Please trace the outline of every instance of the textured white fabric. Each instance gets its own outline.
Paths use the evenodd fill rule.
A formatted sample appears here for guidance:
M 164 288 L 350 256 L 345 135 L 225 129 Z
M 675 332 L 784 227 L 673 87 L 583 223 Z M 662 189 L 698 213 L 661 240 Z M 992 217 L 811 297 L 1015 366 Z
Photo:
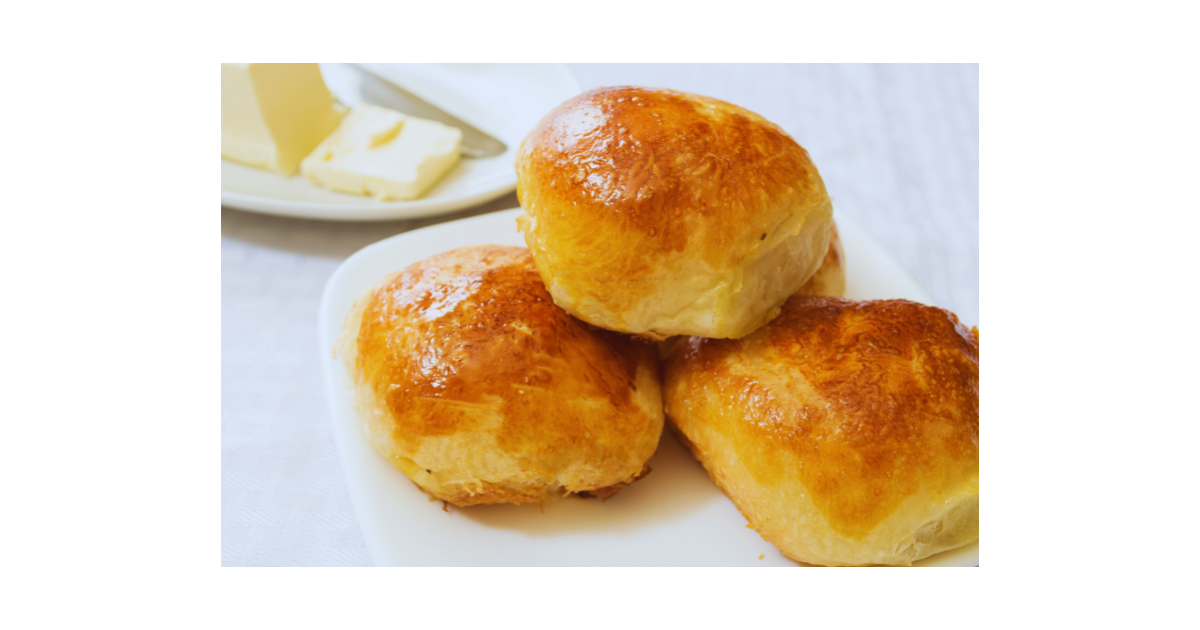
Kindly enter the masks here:
M 358 224 L 288 219 L 222 209 L 222 564 L 226 566 L 365 565 L 371 564 L 355 519 L 338 459 L 322 385 L 316 338 L 317 307 L 325 283 L 341 261 L 365 245 L 413 228 L 518 206 L 513 194 L 482 206 L 447 216 L 419 220 Z M 879 66 L 769 65 L 572 65 L 585 87 L 631 84 L 680 89 L 720 98 L 751 109 L 780 125 L 809 150 L 829 189 L 836 211 L 855 218 L 941 305 L 957 313 L 966 325 L 978 324 L 978 71 L 977 65 L 883 65 Z

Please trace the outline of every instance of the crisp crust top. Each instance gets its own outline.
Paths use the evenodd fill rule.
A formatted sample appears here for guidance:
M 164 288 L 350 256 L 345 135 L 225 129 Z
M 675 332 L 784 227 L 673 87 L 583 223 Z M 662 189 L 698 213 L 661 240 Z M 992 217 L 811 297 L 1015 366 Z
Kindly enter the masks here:
M 920 488 L 934 497 L 947 497 L 978 485 L 979 387 L 978 331 L 966 329 L 951 312 L 903 300 L 859 302 L 835 298 L 798 296 L 790 299 L 774 322 L 738 341 L 691 337 L 669 353 L 665 363 L 667 415 L 681 425 L 707 421 L 736 444 L 755 480 L 767 486 L 798 477 L 834 530 L 853 539 L 863 537 Z M 711 408 L 714 402 L 732 412 Z
M 672 90 L 635 87 L 608 87 L 591 90 L 563 103 L 544 117 L 523 142 L 517 156 L 518 194 L 527 213 L 544 223 L 548 234 L 590 232 L 605 238 L 631 239 L 641 257 L 660 252 L 692 252 L 716 268 L 735 264 L 754 251 L 754 245 L 785 219 L 806 208 L 829 203 L 825 188 L 807 152 L 779 127 L 753 112 L 720 100 Z M 565 242 L 580 243 L 579 237 L 564 236 Z
M 548 483 L 581 458 L 594 458 L 599 469 L 624 466 L 630 440 L 656 434 L 655 420 L 645 413 L 634 398 L 639 365 L 658 373 L 653 345 L 587 325 L 554 305 L 525 247 L 477 246 L 450 251 L 409 266 L 376 289 L 364 310 L 357 340 L 357 369 L 396 422 L 392 438 L 414 453 L 423 439 L 485 430 L 496 432 L 496 447 L 524 461 L 522 475 Z

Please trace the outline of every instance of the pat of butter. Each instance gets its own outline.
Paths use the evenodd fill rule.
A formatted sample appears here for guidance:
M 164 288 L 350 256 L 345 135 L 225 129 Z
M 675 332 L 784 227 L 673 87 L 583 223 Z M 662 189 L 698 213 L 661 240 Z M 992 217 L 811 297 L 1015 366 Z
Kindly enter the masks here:
M 337 191 L 374 196 L 381 200 L 410 200 L 419 197 L 458 161 L 462 135 L 459 129 L 373 105 L 364 104 L 355 108 L 347 115 L 338 129 L 323 142 L 301 164 L 302 173 L 314 183 Z
M 301 160 L 338 127 L 343 112 L 324 83 L 318 64 L 291 64 L 235 63 L 222 65 L 222 156 L 252 166 L 290 175 L 295 173 Z

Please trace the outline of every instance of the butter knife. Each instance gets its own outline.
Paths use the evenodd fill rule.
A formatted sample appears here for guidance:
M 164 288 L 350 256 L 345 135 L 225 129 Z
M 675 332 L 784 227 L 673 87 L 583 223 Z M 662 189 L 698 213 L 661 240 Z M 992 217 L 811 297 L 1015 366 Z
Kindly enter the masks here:
M 503 154 L 507 149 L 506 145 L 497 139 L 441 109 L 409 91 L 372 71 L 371 64 L 346 64 L 362 72 L 360 89 L 363 96 L 370 102 L 417 117 L 436 121 L 460 129 L 463 133 L 460 152 L 463 156 L 473 158 L 486 158 Z

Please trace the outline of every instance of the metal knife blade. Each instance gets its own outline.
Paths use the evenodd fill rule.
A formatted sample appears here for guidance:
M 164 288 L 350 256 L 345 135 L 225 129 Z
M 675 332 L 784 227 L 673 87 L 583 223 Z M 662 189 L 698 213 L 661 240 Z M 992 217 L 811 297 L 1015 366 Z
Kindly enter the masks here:
M 362 77 L 360 90 L 367 101 L 396 110 L 409 115 L 432 120 L 460 129 L 463 135 L 460 152 L 463 156 L 474 158 L 492 157 L 503 154 L 507 149 L 504 143 L 403 88 L 374 73 L 368 64 L 347 64 L 361 71 Z

